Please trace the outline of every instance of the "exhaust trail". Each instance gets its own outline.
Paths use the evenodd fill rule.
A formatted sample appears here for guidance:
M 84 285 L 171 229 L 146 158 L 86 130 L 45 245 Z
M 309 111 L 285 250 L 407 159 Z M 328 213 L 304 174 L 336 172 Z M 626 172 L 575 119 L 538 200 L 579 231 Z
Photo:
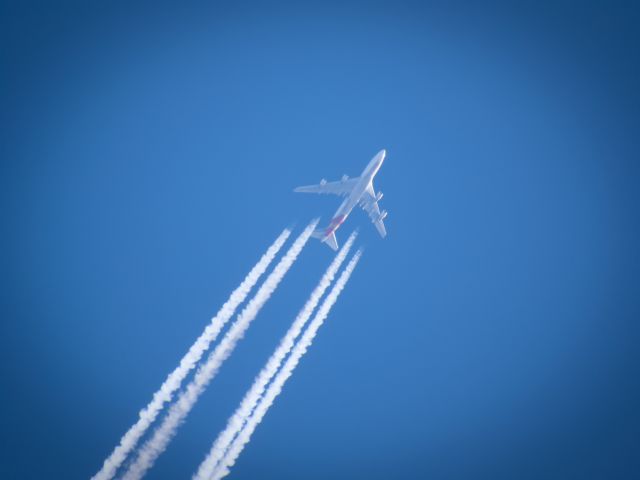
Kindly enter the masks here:
M 282 279 L 294 262 L 309 239 L 319 220 L 313 220 L 304 230 L 295 241 L 243 310 L 207 359 L 198 369 L 193 380 L 188 385 L 171 407 L 160 425 L 154 432 L 151 437 L 141 448 L 139 454 L 123 476 L 123 480 L 139 480 L 152 467 L 156 460 L 164 451 L 182 423 L 206 387 L 217 373 L 221 365 L 229 356 L 263 306 L 275 290 Z
M 196 477 L 194 478 L 220 479 L 227 475 L 251 437 L 253 433 L 276 398 L 280 393 L 287 379 L 292 375 L 293 371 L 311 344 L 318 330 L 328 315 L 356 266 L 362 254 L 362 250 L 358 250 L 354 255 L 319 308 L 315 316 L 293 349 L 291 354 L 266 391 L 262 400 L 258 405 L 244 427 L 228 449 L 225 455 L 215 468 L 212 475 L 208 477 Z
M 291 351 L 297 338 L 314 311 L 325 292 L 333 281 L 338 270 L 345 260 L 357 235 L 354 231 L 331 263 L 312 292 L 310 296 L 276 349 L 256 378 L 253 384 L 234 413 L 229 419 L 226 428 L 219 434 L 207 456 L 200 466 L 198 471 L 193 478 L 199 480 L 210 478 L 216 466 L 222 459 L 236 436 L 241 430 L 263 395 L 268 384 L 279 370 L 285 358 Z
M 181 385 L 184 379 L 200 360 L 225 325 L 233 315 L 238 306 L 242 303 L 273 260 L 292 232 L 286 228 L 267 250 L 241 283 L 232 293 L 202 333 L 181 360 L 179 366 L 169 374 L 160 388 L 153 396 L 151 402 L 139 412 L 139 417 L 136 423 L 129 428 L 109 457 L 105 460 L 101 469 L 93 476 L 91 480 L 109 480 L 113 478 L 129 454 L 135 447 L 140 439 L 157 417 L 166 403 L 171 401 L 174 393 Z

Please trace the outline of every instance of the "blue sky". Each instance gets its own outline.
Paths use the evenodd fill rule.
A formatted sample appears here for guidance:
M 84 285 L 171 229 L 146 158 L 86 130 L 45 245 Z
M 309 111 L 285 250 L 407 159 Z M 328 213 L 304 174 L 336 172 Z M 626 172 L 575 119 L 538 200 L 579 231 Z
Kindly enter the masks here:
M 292 194 L 294 186 L 357 175 L 381 147 L 389 152 L 375 184 L 383 192 L 389 236 L 381 241 L 364 213 L 356 210 L 337 234 L 341 242 L 358 226 L 364 257 L 310 350 L 243 454 L 231 478 L 500 478 L 628 478 L 639 469 L 640 398 L 638 258 L 638 11 L 628 3 L 571 5 L 562 1 L 518 8 L 497 2 L 474 7 L 460 3 L 284 4 L 228 4 L 46 7 L 35 4 L 5 8 L 3 33 L 1 202 L 4 221 L 0 367 L 3 379 L 0 477 L 7 478 L 86 478 L 91 476 L 215 312 L 282 229 L 293 225 L 297 233 L 315 215 L 327 222 L 339 204 L 336 198 Z M 147 478 L 157 479 L 190 477 L 333 256 L 327 247 L 311 242 Z

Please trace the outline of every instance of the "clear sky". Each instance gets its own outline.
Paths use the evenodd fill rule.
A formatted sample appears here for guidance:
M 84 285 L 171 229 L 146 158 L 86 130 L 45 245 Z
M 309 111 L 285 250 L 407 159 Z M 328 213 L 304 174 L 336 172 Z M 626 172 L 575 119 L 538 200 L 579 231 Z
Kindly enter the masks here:
M 1 13 L 0 168 L 2 223 L 0 474 L 0 478 L 89 478 L 216 311 L 282 229 L 294 225 L 296 235 L 314 215 L 328 221 L 340 202 L 332 197 L 293 194 L 294 186 L 358 175 L 377 150 L 387 148 L 387 158 L 375 182 L 384 195 L 388 238 L 381 240 L 362 211 L 355 211 L 337 234 L 342 243 L 356 226 L 366 253 L 319 335 L 232 472 L 236 479 L 343 479 L 360 478 L 505 479 L 630 478 L 640 470 L 640 333 L 638 181 L 639 15 L 631 2 L 540 2 L 516 9 L 507 2 L 474 7 L 458 2 L 416 3 L 254 4 L 204 2 L 181 7 L 156 4 L 47 5 L 26 1 Z M 315 241 L 309 244 L 147 478 L 189 478 L 331 260 L 332 251 Z

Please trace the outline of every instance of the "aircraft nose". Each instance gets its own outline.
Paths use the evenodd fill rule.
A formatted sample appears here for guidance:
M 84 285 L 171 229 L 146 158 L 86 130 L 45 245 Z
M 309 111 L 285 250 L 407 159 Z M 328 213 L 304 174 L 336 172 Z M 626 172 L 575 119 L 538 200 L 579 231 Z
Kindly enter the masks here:
M 380 162 L 382 162 L 382 159 L 383 161 L 386 155 L 386 151 L 387 150 L 383 149 L 379 152 L 380 158 Z

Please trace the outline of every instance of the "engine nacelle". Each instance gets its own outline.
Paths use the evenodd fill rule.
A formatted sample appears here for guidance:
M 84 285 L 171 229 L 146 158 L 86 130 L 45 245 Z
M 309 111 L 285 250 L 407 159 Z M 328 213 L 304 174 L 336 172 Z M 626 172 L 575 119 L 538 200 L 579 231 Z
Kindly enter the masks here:
M 341 181 L 344 182 L 348 180 L 349 178 L 346 174 L 342 176 Z
M 382 211 L 379 216 L 378 219 L 378 221 L 380 221 L 384 220 L 387 216 L 387 211 Z
M 379 191 L 376 195 L 375 200 L 377 202 L 379 202 L 383 197 L 383 193 Z
M 327 183 L 327 180 L 323 178 L 320 181 L 320 185 L 323 186 Z

